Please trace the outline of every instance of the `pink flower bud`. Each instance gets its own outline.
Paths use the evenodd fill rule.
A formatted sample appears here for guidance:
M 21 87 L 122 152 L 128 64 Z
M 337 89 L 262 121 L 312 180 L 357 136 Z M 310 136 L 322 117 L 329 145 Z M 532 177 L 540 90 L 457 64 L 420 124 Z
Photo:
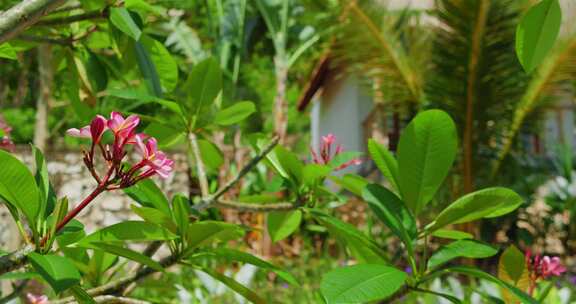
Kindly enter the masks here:
M 97 115 L 92 121 L 89 128 L 90 130 L 91 136 L 94 143 L 99 143 L 101 139 L 104 132 L 106 131 L 107 127 L 107 119 L 100 115 Z

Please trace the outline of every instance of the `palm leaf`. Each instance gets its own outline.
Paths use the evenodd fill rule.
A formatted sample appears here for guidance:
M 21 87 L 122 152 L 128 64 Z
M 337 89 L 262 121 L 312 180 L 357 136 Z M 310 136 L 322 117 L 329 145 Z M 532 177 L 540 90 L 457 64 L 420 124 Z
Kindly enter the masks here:
M 523 96 L 514 111 L 512 122 L 502 138 L 502 145 L 492 171 L 493 177 L 499 170 L 502 162 L 512 149 L 513 141 L 530 115 L 547 101 L 551 99 L 555 100 L 568 94 L 572 94 L 570 90 L 566 90 L 569 84 L 576 76 L 576 33 L 572 33 L 568 38 L 562 39 L 558 42 L 550 54 L 542 63 L 534 73 Z

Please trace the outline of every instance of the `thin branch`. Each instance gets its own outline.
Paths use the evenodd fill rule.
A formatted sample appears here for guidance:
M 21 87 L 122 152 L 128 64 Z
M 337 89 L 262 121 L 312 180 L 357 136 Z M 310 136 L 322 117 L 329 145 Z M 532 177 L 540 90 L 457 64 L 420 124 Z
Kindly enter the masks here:
M 104 295 L 102 296 L 98 296 L 93 298 L 96 303 L 125 304 L 150 304 L 151 302 L 140 300 L 124 297 L 120 297 L 109 295 Z
M 145 248 L 143 253 L 142 254 L 148 257 L 151 257 L 159 250 L 163 243 L 163 241 L 153 241 Z M 125 286 L 127 287 L 121 289 L 118 293 L 118 294 L 122 294 L 124 296 L 128 295 L 136 286 L 136 284 L 132 284 L 130 285 Z M 145 264 L 138 264 L 129 272 L 132 273 L 136 273 L 144 268 Z
M 36 23 L 41 18 L 62 5 L 67 0 L 24 0 L 0 14 L 0 44 L 1 44 L 15 37 L 32 25 Z
M 0 275 L 20 268 L 26 264 L 26 256 L 34 250 L 34 248 L 32 245 L 28 245 L 14 252 L 4 256 L 0 256 Z
M 201 189 L 202 199 L 206 199 L 209 195 L 208 182 L 204 163 L 202 159 L 196 134 L 192 132 L 189 135 L 189 139 L 191 148 L 194 155 L 198 177 Z
M 212 195 L 202 200 L 202 202 L 191 207 L 197 210 L 203 210 L 207 208 L 216 203 L 221 196 L 227 192 L 243 177 L 255 166 L 278 144 L 279 138 L 278 136 L 275 136 L 271 142 L 257 155 L 248 162 L 238 173 L 238 174 Z
M 24 289 L 29 281 L 27 278 L 19 283 L 13 285 L 13 291 L 9 294 L 1 298 L 0 299 L 0 304 L 10 303 L 13 299 L 17 298 Z
M 215 206 L 232 209 L 240 211 L 257 212 L 262 212 L 285 211 L 292 210 L 296 209 L 299 205 L 288 202 L 284 202 L 264 204 L 260 204 L 237 202 L 225 200 L 219 200 L 215 202 Z
M 94 19 L 103 19 L 107 18 L 108 14 L 108 10 L 106 7 L 105 9 L 92 11 L 86 13 L 68 16 L 60 17 L 56 17 L 48 19 L 38 21 L 35 25 L 40 26 L 47 26 L 66 25 L 77 22 Z
M 72 44 L 73 40 L 69 38 L 48 38 L 48 37 L 29 35 L 23 34 L 16 37 L 17 40 L 27 41 L 29 42 L 44 43 L 53 44 L 63 46 L 72 46 Z

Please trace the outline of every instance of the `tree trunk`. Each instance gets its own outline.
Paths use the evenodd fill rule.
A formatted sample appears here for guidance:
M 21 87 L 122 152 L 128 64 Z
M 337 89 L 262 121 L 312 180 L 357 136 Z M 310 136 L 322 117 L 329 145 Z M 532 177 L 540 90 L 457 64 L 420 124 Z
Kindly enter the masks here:
M 283 143 L 285 139 L 287 131 L 288 119 L 288 105 L 286 99 L 287 79 L 288 69 L 285 59 L 277 56 L 275 59 L 276 85 L 277 90 L 276 93 L 274 107 L 274 132 L 278 135 L 280 139 L 280 143 Z
M 38 66 L 40 82 L 40 93 L 37 100 L 36 111 L 36 120 L 33 144 L 43 151 L 45 150 L 49 134 L 48 129 L 48 121 L 49 103 L 51 96 L 53 81 L 52 54 L 52 50 L 51 46 L 47 44 L 43 44 L 38 47 Z

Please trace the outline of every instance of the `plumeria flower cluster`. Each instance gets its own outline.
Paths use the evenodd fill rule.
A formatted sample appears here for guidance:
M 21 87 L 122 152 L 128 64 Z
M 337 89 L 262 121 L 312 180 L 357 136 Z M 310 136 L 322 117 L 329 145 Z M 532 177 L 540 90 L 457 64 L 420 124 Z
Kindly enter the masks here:
M 166 179 L 173 169 L 174 162 L 166 156 L 163 152 L 158 150 L 157 140 L 143 133 L 137 133 L 136 128 L 141 120 L 135 115 L 131 115 L 125 118 L 118 112 L 112 112 L 109 120 L 98 114 L 88 126 L 78 129 L 74 128 L 67 131 L 68 135 L 84 138 L 92 138 L 91 146 L 89 151 L 84 151 L 84 162 L 97 182 L 107 190 L 119 189 L 129 187 L 141 180 L 156 175 Z M 133 146 L 141 157 L 141 161 L 128 168 L 123 162 L 129 146 Z M 95 169 L 95 155 L 97 148 L 109 167 L 105 176 L 101 177 Z M 106 131 L 113 133 L 114 139 L 112 145 L 101 142 Z
M 6 150 L 9 151 L 13 151 L 15 147 L 11 139 L 10 138 L 10 133 L 12 129 L 5 121 L 0 115 L 0 130 L 2 130 L 3 135 L 0 135 L 0 149 Z
M 566 273 L 566 269 L 561 263 L 559 257 L 554 257 L 535 255 L 533 258 L 530 250 L 528 250 L 525 255 L 525 260 L 529 275 L 530 287 L 529 293 L 532 294 L 538 280 L 541 279 L 547 279 L 554 276 L 561 276 L 565 271 Z
M 312 149 L 311 150 L 312 158 L 314 163 L 322 165 L 326 165 L 338 155 L 342 153 L 343 149 L 341 145 L 337 145 L 334 149 L 334 145 L 336 142 L 336 137 L 331 133 L 325 136 L 322 136 L 322 142 L 319 153 Z M 352 159 L 338 166 L 335 170 L 340 170 L 353 165 L 359 165 L 363 162 L 359 159 Z
M 28 303 L 33 304 L 49 304 L 48 297 L 45 295 L 35 295 L 31 293 L 27 293 L 26 296 Z

